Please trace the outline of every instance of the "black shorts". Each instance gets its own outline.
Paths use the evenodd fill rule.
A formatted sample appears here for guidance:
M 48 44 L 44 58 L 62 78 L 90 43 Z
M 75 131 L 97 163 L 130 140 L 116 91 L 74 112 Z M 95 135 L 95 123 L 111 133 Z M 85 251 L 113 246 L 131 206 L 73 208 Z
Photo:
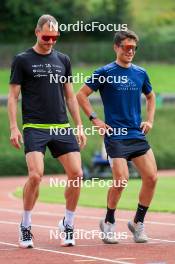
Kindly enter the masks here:
M 125 158 L 126 160 L 130 160 L 133 158 L 143 155 L 150 149 L 150 145 L 148 143 L 146 139 L 134 139 L 116 140 L 112 139 L 109 137 L 104 139 L 106 140 L 104 141 L 107 153 L 110 158 Z
M 48 129 L 29 128 L 25 128 L 23 132 L 24 136 L 25 155 L 29 152 L 37 151 L 42 153 L 45 154 L 46 148 L 47 145 L 53 157 L 56 158 L 64 154 L 71 152 L 80 151 L 76 138 L 73 134 L 74 133 L 68 128 L 66 128 L 67 133 L 64 135 L 59 132 L 62 130 L 58 130 L 58 135 L 54 134 L 50 134 L 50 130 Z M 68 129 L 69 129 L 69 133 L 68 134 Z

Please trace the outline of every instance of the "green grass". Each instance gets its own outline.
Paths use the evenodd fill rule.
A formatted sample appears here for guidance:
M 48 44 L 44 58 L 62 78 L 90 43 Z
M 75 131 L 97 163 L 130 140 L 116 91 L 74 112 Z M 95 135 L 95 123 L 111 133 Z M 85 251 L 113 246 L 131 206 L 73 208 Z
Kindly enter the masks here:
M 159 169 L 163 169 L 167 168 L 171 169 L 175 168 L 175 137 L 174 128 L 175 120 L 174 107 L 162 107 L 156 111 L 155 121 L 154 126 L 152 130 L 148 136 L 149 141 L 155 154 L 156 159 L 157 163 Z M 1 145 L 0 160 L 0 175 L 26 175 L 27 171 L 23 149 L 23 147 L 19 150 L 17 150 L 10 145 L 9 136 L 8 119 L 7 112 L 6 108 L 0 108 L 0 125 L 1 129 L 0 138 Z M 97 133 L 93 136 L 88 136 L 87 145 L 85 149 L 81 151 L 83 164 L 87 166 L 92 166 L 92 157 L 96 151 L 101 151 L 102 139 Z M 48 150 L 45 159 L 45 174 L 62 173 L 63 170 L 56 160 L 51 157 L 51 156 Z M 82 113 L 82 118 L 84 126 L 87 127 L 91 126 L 91 124 L 87 117 Z M 95 111 L 97 112 L 100 118 L 103 118 L 102 106 L 94 106 Z M 21 117 L 19 112 L 18 116 L 19 124 L 21 123 Z
M 150 77 L 153 88 L 157 93 L 171 93 L 175 92 L 175 73 L 174 75 L 175 69 L 175 65 L 163 64 L 138 64 L 141 66 L 145 67 Z M 2 70 L 0 70 L 0 94 L 5 96 L 8 92 L 8 85 L 10 72 L 6 69 Z M 94 70 L 100 66 L 94 65 L 88 66 L 83 65 L 85 66 L 79 67 L 75 66 L 74 68 L 73 66 L 73 74 L 79 73 L 83 73 L 84 76 L 88 76 L 91 75 Z M 81 84 L 74 84 L 74 87 L 75 91 L 78 91 L 83 83 L 79 83 Z
M 156 192 L 152 203 L 150 207 L 150 211 L 161 212 L 175 212 L 174 199 L 174 189 L 175 177 L 161 177 L 158 181 Z M 106 197 L 108 188 L 107 187 L 107 183 L 105 188 L 100 188 L 96 182 L 95 187 L 82 187 L 79 203 L 80 206 L 92 207 L 101 208 L 106 208 Z M 141 179 L 130 180 L 120 200 L 118 208 L 123 209 L 131 210 L 135 210 L 137 203 L 138 195 L 141 184 Z M 52 187 L 43 185 L 40 189 L 39 201 L 49 203 L 56 203 L 63 204 L 65 203 L 64 196 L 64 187 Z M 22 190 L 19 186 L 13 194 L 17 197 L 22 197 Z

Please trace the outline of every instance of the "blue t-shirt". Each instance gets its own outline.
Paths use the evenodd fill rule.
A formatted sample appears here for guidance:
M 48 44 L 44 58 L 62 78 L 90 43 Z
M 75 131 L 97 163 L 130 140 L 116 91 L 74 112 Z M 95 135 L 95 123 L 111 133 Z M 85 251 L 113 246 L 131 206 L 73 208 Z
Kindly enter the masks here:
M 140 67 L 133 64 L 128 68 L 121 67 L 115 62 L 113 62 L 100 68 L 95 71 L 90 78 L 86 81 L 86 85 L 94 91 L 99 90 L 102 100 L 104 106 L 105 122 L 114 129 L 112 134 L 110 130 L 110 136 L 115 139 L 129 139 L 140 138 L 144 140 L 145 136 L 140 128 L 141 120 L 141 94 L 144 93 L 145 95 L 149 94 L 152 90 L 148 75 L 144 69 Z

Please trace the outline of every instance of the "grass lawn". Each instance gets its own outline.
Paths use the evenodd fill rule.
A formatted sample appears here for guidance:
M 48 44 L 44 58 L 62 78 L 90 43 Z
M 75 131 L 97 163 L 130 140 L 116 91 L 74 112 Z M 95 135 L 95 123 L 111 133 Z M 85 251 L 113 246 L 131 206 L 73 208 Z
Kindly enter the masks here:
M 153 88 L 156 93 L 171 93 L 175 92 L 175 74 L 174 76 L 175 68 L 175 63 L 174 65 L 164 64 L 139 64 L 139 65 L 144 67 L 147 71 L 150 77 Z M 5 96 L 8 92 L 8 85 L 10 72 L 7 68 L 6 70 L 1 69 L 0 72 L 0 94 Z M 74 66 L 73 69 L 73 74 L 76 75 L 76 73 L 82 73 L 84 77 L 87 76 L 91 75 L 91 74 L 95 69 L 99 67 L 99 65 L 92 65 L 86 66 L 88 65 L 80 67 Z M 81 84 L 74 84 L 74 88 L 76 92 L 77 91 L 81 88 Z
M 162 212 L 175 212 L 174 199 L 174 189 L 175 177 L 161 177 L 159 179 L 155 195 L 149 211 Z M 96 182 L 94 187 L 89 187 L 83 186 L 81 192 L 79 203 L 80 206 L 92 207 L 101 208 L 106 208 L 106 198 L 108 186 L 107 183 L 104 188 L 100 188 L 98 183 Z M 141 184 L 141 180 L 139 179 L 129 180 L 128 186 L 125 189 L 119 204 L 118 208 L 123 209 L 131 210 L 135 210 L 137 204 L 137 200 L 138 194 Z M 64 196 L 64 187 L 59 187 L 41 186 L 40 192 L 39 201 L 50 203 L 56 203 L 63 204 L 65 203 Z M 14 194 L 17 197 L 22 197 L 22 190 L 19 186 Z
M 175 122 L 174 107 L 165 107 L 167 106 L 157 109 L 156 113 L 154 126 L 152 130 L 148 136 L 149 143 L 150 143 L 155 154 L 156 159 L 157 163 L 159 169 L 171 168 L 171 169 L 175 168 L 175 139 L 174 126 Z M 0 110 L 0 125 L 1 129 L 0 138 L 1 145 L 0 160 L 0 175 L 27 175 L 27 170 L 23 151 L 23 147 L 19 150 L 17 150 L 10 145 L 9 138 L 9 128 L 7 110 L 4 106 Z M 88 136 L 87 145 L 85 149 L 81 151 L 82 157 L 83 165 L 90 166 L 92 165 L 92 157 L 96 151 L 101 151 L 102 139 L 97 133 L 94 135 Z M 63 168 L 50 155 L 49 151 L 47 151 L 45 159 L 45 174 L 58 174 L 63 172 Z M 103 113 L 101 105 L 94 105 L 94 109 L 98 114 L 100 118 L 103 118 Z M 91 126 L 90 122 L 84 114 L 82 114 L 82 118 L 83 122 L 85 128 Z M 21 116 L 19 111 L 18 120 L 20 121 L 17 123 L 21 124 Z

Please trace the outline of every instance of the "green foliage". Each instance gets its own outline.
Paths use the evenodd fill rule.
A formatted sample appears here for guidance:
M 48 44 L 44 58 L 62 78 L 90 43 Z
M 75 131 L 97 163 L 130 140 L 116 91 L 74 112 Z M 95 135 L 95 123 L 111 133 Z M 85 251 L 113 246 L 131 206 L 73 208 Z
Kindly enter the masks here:
M 0 24 L 1 34 L 0 39 L 1 41 L 18 42 L 26 42 L 34 39 L 34 29 L 37 21 L 39 17 L 43 14 L 49 13 L 57 18 L 60 23 L 69 24 L 74 23 L 79 20 L 82 20 L 86 23 L 93 21 L 98 21 L 105 24 L 109 23 L 109 17 L 110 19 L 110 23 L 122 23 L 132 17 L 129 13 L 128 5 L 129 1 L 127 0 L 110 0 L 90 1 L 93 7 L 94 8 L 89 8 L 89 4 L 88 1 L 84 1 L 76 0 L 75 1 L 65 0 L 56 1 L 56 0 L 49 1 L 45 0 L 30 1 L 16 0 L 7 0 L 2 2 L 0 8 L 0 17 L 1 21 Z M 76 33 L 77 38 L 82 38 L 83 35 L 86 38 L 92 37 L 96 39 L 100 37 L 103 38 L 107 38 L 110 34 L 95 32 L 95 31 L 90 34 L 87 33 L 85 34 L 81 32 L 77 33 L 73 32 L 63 32 L 64 37 L 74 38 Z
M 0 41 L 5 44 L 5 47 L 1 46 L 0 53 L 0 67 L 5 66 L 9 66 L 12 56 L 23 49 L 18 46 L 23 43 L 25 47 L 32 46 L 35 40 L 34 29 L 38 19 L 42 14 L 49 13 L 56 17 L 60 23 L 68 24 L 75 23 L 79 20 L 89 24 L 93 21 L 97 21 L 103 24 L 113 23 L 117 25 L 122 23 L 127 24 L 129 28 L 137 32 L 140 38 L 139 49 L 137 56 L 137 61 L 154 61 L 174 63 L 174 57 L 171 55 L 175 53 L 175 36 L 174 32 L 175 26 L 175 1 L 169 0 L 154 0 L 156 1 L 149 0 L 145 1 L 135 0 L 91 0 L 85 1 L 77 0 L 73 1 L 67 0 L 53 1 L 41 0 L 33 1 L 11 0 L 7 0 L 1 2 L 0 9 Z M 81 62 L 90 63 L 104 63 L 111 60 L 114 55 L 112 47 L 112 43 L 114 32 L 105 31 L 101 32 L 97 30 L 90 32 L 75 32 L 61 31 L 61 36 L 58 43 L 60 48 L 63 52 L 67 51 L 68 55 L 72 57 L 73 62 L 77 63 Z M 16 46 L 8 46 L 6 43 L 16 43 Z
M 159 169 L 168 169 L 175 168 L 175 141 L 174 126 L 175 122 L 174 107 L 165 107 L 163 108 L 157 109 L 154 127 L 150 133 L 148 137 L 156 158 Z M 1 129 L 0 134 L 1 149 L 0 156 L 0 175 L 23 175 L 27 174 L 23 149 L 19 150 L 14 149 L 10 144 L 9 139 L 9 135 L 8 120 L 6 108 L 0 108 L 0 125 Z M 88 136 L 87 147 L 81 152 L 83 164 L 87 166 L 92 166 L 92 157 L 96 151 L 101 151 L 102 138 L 97 134 L 93 136 Z M 52 158 L 48 151 L 45 158 L 45 174 L 55 174 L 63 172 L 62 168 L 55 159 Z M 94 108 L 98 114 L 100 118 L 103 118 L 103 111 L 101 105 L 95 105 Z M 86 116 L 82 112 L 82 116 L 84 127 L 90 127 L 91 123 Z M 20 111 L 18 115 L 19 125 L 21 122 Z
M 163 177 L 159 178 L 154 198 L 149 209 L 150 211 L 161 212 L 175 212 L 175 208 L 172 202 L 174 197 L 174 177 Z M 107 181 L 104 188 L 100 188 L 97 181 L 94 183 L 95 187 L 82 187 L 79 202 L 79 206 L 93 207 L 100 208 L 106 208 L 107 185 L 108 187 Z M 127 187 L 125 189 L 120 200 L 118 207 L 120 209 L 135 210 L 138 202 L 138 196 L 139 190 L 141 186 L 141 179 L 130 180 Z M 64 187 L 50 187 L 45 185 L 40 188 L 40 192 L 39 201 L 50 203 L 65 204 L 64 193 Z M 22 189 L 18 187 L 14 194 L 17 197 L 22 197 Z
M 175 69 L 175 65 L 163 64 L 145 64 L 147 63 L 141 64 L 139 63 L 140 66 L 144 67 L 147 71 L 150 77 L 151 82 L 154 90 L 157 93 L 174 93 L 175 91 L 175 73 L 174 75 Z M 0 70 L 0 95 L 7 95 L 8 91 L 8 86 L 9 80 L 10 72 L 11 71 L 3 69 L 5 70 Z M 84 77 L 86 76 L 90 76 L 94 70 L 101 66 L 102 66 L 102 64 L 100 65 L 91 65 L 73 66 L 73 75 L 76 75 L 77 73 L 81 74 L 82 73 Z M 83 83 L 77 83 L 75 84 L 74 85 L 74 91 L 78 91 Z M 113 58 L 110 60 L 112 61 L 115 59 Z M 107 64 L 107 59 L 106 62 Z
M 153 0 L 142 1 L 138 0 L 134 0 L 133 2 L 132 0 L 132 14 L 134 18 L 134 21 L 133 26 L 138 30 L 141 32 L 143 31 L 147 32 L 148 31 L 153 31 L 156 29 L 163 30 L 164 26 L 168 26 L 166 25 L 172 26 L 172 29 L 175 25 L 175 19 L 174 21 L 175 15 L 175 2 L 172 0 L 165 0 L 167 1 L 161 0 L 157 0 L 151 1 Z

